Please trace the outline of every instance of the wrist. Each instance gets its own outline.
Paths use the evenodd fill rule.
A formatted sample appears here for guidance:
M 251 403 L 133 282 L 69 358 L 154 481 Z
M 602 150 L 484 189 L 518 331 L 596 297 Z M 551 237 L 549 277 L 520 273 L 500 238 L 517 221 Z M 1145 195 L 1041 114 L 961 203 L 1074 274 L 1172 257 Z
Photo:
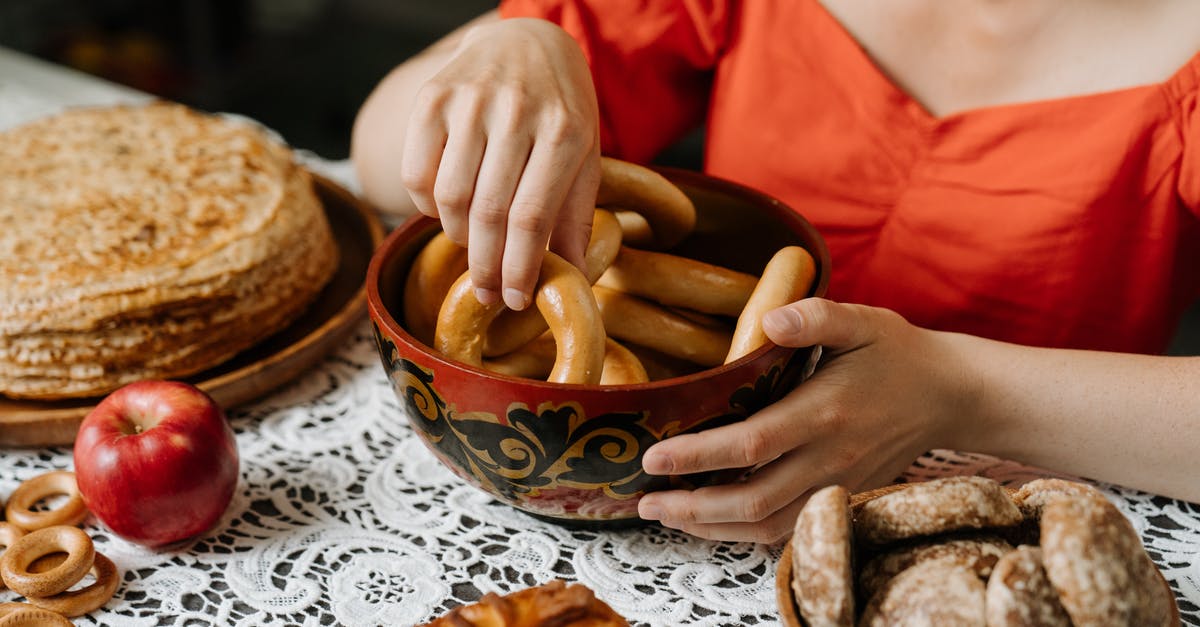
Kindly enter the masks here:
M 937 362 L 940 366 L 935 388 L 941 392 L 936 397 L 941 399 L 933 413 L 937 424 L 936 435 L 939 448 L 986 453 L 991 427 L 984 410 L 984 399 L 986 388 L 984 371 L 980 366 L 982 353 L 980 343 L 986 340 L 959 333 L 930 331 L 934 341 L 939 348 Z

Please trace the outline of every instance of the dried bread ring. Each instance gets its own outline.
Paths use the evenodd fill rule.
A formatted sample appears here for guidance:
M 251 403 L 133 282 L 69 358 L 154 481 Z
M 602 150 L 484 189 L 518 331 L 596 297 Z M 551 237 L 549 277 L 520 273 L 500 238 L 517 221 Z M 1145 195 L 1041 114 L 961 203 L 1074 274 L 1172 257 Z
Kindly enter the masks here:
M 0 605 L 0 627 L 72 627 L 73 623 L 61 614 L 29 604 L 21 603 L 5 603 Z
M 848 490 L 840 486 L 829 486 L 819 490 L 806 502 L 795 523 L 792 546 L 793 574 L 792 586 L 801 615 L 810 627 L 852 627 L 855 614 L 852 563 L 852 546 L 853 534 Z
M 19 527 L 10 523 L 4 522 L 0 522 L 0 546 L 6 550 L 21 537 L 25 535 L 25 531 Z M 0 576 L 0 590 L 4 590 L 6 585 Z M 0 551 L 0 556 L 3 556 L 3 551 Z
M 1057 593 L 1048 580 L 1042 565 L 1042 556 L 1040 548 L 1024 545 L 1004 555 L 996 564 L 986 586 L 986 605 L 987 623 L 989 627 L 1022 627 L 1030 625 L 1049 627 L 1071 627 L 1071 621 L 1059 600 Z
M 477 603 L 457 607 L 441 617 L 420 627 L 515 627 L 534 626 L 629 627 L 629 623 L 602 601 L 585 585 L 577 583 L 568 585 L 560 580 L 554 580 L 543 585 L 525 589 L 502 596 L 492 593 L 485 594 Z
M 489 327 L 483 348 L 483 356 L 490 357 L 507 354 L 529 343 L 545 332 L 549 325 L 534 307 L 519 311 L 505 310 Z M 621 246 L 621 230 L 615 218 L 609 211 L 597 210 L 594 214 L 591 234 L 585 254 L 585 275 L 589 284 L 594 283 L 614 261 Z
M 857 513 L 855 532 L 860 540 L 872 545 L 881 545 L 908 538 L 931 535 L 957 530 L 1011 527 L 1020 523 L 1024 519 L 1003 487 L 994 480 L 983 477 L 971 476 L 967 477 L 948 477 L 910 485 L 904 489 L 889 493 L 864 503 Z
M 725 363 L 730 363 L 752 352 L 769 341 L 762 327 L 762 318 L 767 312 L 804 298 L 808 293 L 816 274 L 815 262 L 807 250 L 798 246 L 788 246 L 777 251 L 768 263 L 739 316 Z
M 1006 554 L 1013 550 L 1011 544 L 997 537 L 984 535 L 970 538 L 959 538 L 946 541 L 932 540 L 904 546 L 876 556 L 863 566 L 858 577 L 860 595 L 864 598 L 870 598 L 885 586 L 887 582 L 901 572 L 919 563 L 931 560 L 946 560 L 970 570 L 985 580 L 992 572 L 997 562 Z
M 52 471 L 32 478 L 20 484 L 10 497 L 5 510 L 6 517 L 9 522 L 28 531 L 59 525 L 79 525 L 86 517 L 88 512 L 78 488 L 74 473 L 69 471 Z M 54 509 L 41 512 L 36 512 L 31 509 L 38 501 L 54 495 L 64 495 L 68 497 L 66 501 Z
M 444 232 L 438 232 L 423 248 L 413 261 L 406 279 L 403 305 L 405 328 L 417 339 L 427 345 L 432 345 L 440 306 L 451 286 L 468 268 L 467 250 L 454 243 Z
M 1128 519 L 1103 496 L 1075 495 L 1058 495 L 1047 500 L 1042 511 L 1040 540 L 1044 569 L 1072 623 L 1078 627 L 1097 627 L 1101 625 L 1136 625 L 1157 626 L 1170 624 L 1174 613 L 1174 600 Z
M 103 606 L 113 597 L 120 582 L 119 574 L 114 563 L 101 553 L 97 552 L 90 571 L 96 581 L 81 589 L 62 592 L 56 595 L 45 597 L 28 596 L 27 600 L 32 604 L 68 617 L 80 616 L 91 612 Z
M 897 625 L 944 625 L 985 627 L 985 584 L 973 571 L 945 560 L 932 560 L 923 562 L 903 571 L 887 583 L 867 604 L 858 625 L 865 627 L 889 627 Z
M 627 348 L 611 338 L 607 338 L 603 372 L 600 385 L 625 385 L 649 382 L 649 376 L 639 358 Z
M 603 370 L 605 330 L 589 283 L 581 272 L 556 254 L 548 252 L 544 255 L 534 303 L 547 321 L 556 341 L 557 358 L 549 380 L 556 383 L 598 384 Z M 463 275 L 452 286 L 441 308 L 435 333 L 435 347 L 445 356 L 476 367 L 483 367 L 482 347 L 487 328 L 504 309 L 503 302 L 484 306 L 475 298 L 469 275 Z
M 485 359 L 483 364 L 486 369 L 510 376 L 545 380 L 551 373 L 557 356 L 555 343 L 552 335 L 543 334 L 528 344 L 512 352 L 494 359 Z M 606 338 L 604 362 L 600 385 L 620 385 L 642 383 L 650 380 L 639 358 L 628 349 L 610 338 Z
M 616 338 L 646 347 L 705 366 L 715 366 L 721 364 L 729 348 L 730 335 L 718 329 L 706 327 L 673 313 L 654 303 L 613 289 L 596 286 L 592 290 L 599 306 L 607 333 Z
M 59 525 L 30 532 L 20 538 L 10 546 L 0 558 L 0 575 L 11 590 L 29 598 L 53 596 L 66 590 L 81 580 L 92 567 L 95 555 L 92 539 L 78 527 Z M 30 567 L 36 560 L 52 553 L 67 553 L 66 559 L 53 569 L 37 573 L 31 572 Z
M 668 249 L 674 247 L 693 231 L 696 221 L 696 210 L 690 199 L 676 186 L 664 177 L 651 169 L 632 163 L 602 156 L 600 160 L 601 175 L 596 204 L 600 207 L 613 207 L 637 212 L 649 224 L 655 248 Z
M 613 263 L 599 279 L 597 285 L 629 293 L 667 306 L 682 307 L 705 313 L 733 316 L 739 316 L 759 281 L 756 276 L 679 256 L 623 246 Z
M 613 213 L 621 227 L 623 243 L 633 247 L 645 249 L 654 247 L 654 235 L 649 223 L 636 211 L 626 210 L 613 206 L 607 207 Z

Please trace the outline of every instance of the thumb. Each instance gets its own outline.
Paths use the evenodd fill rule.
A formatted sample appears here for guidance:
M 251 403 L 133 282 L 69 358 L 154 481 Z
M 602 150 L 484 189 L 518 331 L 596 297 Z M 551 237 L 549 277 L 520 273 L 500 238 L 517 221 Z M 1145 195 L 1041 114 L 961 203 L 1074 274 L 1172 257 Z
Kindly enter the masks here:
M 800 347 L 819 345 L 839 351 L 851 349 L 869 343 L 874 330 L 867 319 L 869 308 L 858 305 L 843 304 L 821 298 L 807 298 L 767 312 L 762 319 L 763 330 L 771 341 L 781 346 Z

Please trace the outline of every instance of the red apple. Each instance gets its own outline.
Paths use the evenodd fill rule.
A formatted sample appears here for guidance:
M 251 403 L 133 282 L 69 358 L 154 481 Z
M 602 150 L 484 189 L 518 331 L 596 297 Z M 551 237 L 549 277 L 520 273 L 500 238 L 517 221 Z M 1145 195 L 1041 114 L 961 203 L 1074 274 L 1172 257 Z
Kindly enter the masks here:
M 192 385 L 175 381 L 145 380 L 126 385 L 104 398 L 82 421 L 74 446 L 74 465 L 79 489 L 90 510 L 117 535 L 145 546 L 162 547 L 198 535 L 213 527 L 229 504 L 239 476 L 239 460 L 235 437 L 221 408 L 210 396 Z

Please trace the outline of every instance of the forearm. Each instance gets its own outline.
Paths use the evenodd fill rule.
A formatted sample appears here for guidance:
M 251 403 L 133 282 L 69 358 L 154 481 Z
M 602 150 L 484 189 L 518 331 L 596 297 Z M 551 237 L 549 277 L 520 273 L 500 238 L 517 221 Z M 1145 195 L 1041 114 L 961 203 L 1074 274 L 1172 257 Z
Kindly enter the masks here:
M 393 69 L 373 91 L 359 111 L 353 128 L 351 154 L 365 197 L 386 212 L 404 215 L 414 213 L 416 208 L 400 179 L 400 170 L 406 130 L 419 87 L 445 66 L 468 31 L 477 26 L 499 21 L 498 13 L 493 10 L 458 28 L 427 49 Z
M 1166 357 L 1026 347 L 949 334 L 943 338 L 959 356 L 963 390 L 970 390 L 968 411 L 954 428 L 955 448 L 986 453 L 1058 471 L 1121 484 L 1192 501 L 1200 501 L 1200 357 Z

